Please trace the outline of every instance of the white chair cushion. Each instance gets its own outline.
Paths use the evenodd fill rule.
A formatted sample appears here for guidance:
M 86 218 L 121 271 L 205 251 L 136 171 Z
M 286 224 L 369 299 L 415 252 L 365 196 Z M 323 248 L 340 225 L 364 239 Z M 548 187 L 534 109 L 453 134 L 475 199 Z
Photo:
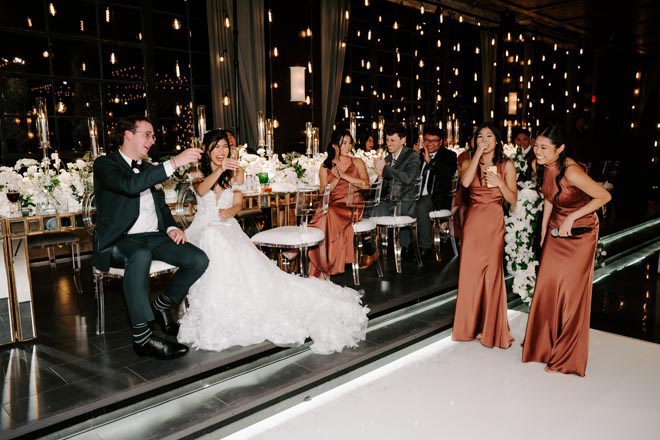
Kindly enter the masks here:
M 369 232 L 375 229 L 377 226 L 376 222 L 371 219 L 368 218 L 360 220 L 358 223 L 353 224 L 353 229 L 355 233 L 360 233 Z
M 434 218 L 446 218 L 450 217 L 452 214 L 451 210 L 445 209 L 429 212 L 429 218 L 433 219 Z
M 304 238 L 303 228 L 298 226 L 283 226 L 267 230 L 262 231 L 256 234 L 251 238 L 252 242 L 258 245 L 271 246 L 293 246 L 314 245 L 320 243 L 324 238 L 324 232 L 318 228 L 310 227 L 307 228 L 307 236 Z
M 384 216 L 382 217 L 372 217 L 371 219 L 377 223 L 377 225 L 384 226 L 407 226 L 413 224 L 417 220 L 409 216 Z
M 159 260 L 153 260 L 150 267 L 149 271 L 150 275 L 152 275 L 161 272 L 177 269 L 177 267 L 164 262 Z M 112 275 L 120 276 L 124 276 L 124 268 L 117 268 L 111 267 L 108 273 Z

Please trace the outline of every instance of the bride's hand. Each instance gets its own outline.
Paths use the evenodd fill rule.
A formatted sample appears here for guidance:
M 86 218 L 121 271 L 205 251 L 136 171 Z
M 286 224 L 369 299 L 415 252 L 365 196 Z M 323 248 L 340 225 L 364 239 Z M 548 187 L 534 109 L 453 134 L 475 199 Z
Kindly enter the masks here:
M 218 209 L 220 221 L 221 220 L 225 220 L 232 217 L 232 215 L 229 209 Z

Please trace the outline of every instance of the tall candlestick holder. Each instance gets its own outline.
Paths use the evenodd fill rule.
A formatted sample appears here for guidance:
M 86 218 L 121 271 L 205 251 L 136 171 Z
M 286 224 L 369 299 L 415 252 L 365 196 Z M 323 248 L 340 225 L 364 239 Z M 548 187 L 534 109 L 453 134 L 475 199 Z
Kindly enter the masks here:
M 423 140 L 424 132 L 424 125 L 421 123 L 419 123 L 418 126 L 418 139 L 417 143 L 419 148 L 423 148 L 424 146 L 424 138 Z
M 274 132 L 273 121 L 267 118 L 265 126 L 265 140 L 266 154 L 269 159 L 273 155 L 274 147 Z
M 378 146 L 381 150 L 385 144 L 384 137 L 385 121 L 383 116 L 379 116 L 378 121 Z
M 203 148 L 203 137 L 206 132 L 206 112 L 205 105 L 197 105 L 197 129 L 198 135 L 195 143 L 198 148 Z
M 37 130 L 44 161 L 48 161 L 48 151 L 50 148 L 49 138 L 48 117 L 46 98 L 44 97 L 38 97 L 36 100 L 36 116 Z
M 350 112 L 349 117 L 349 131 L 354 142 L 356 142 L 357 137 L 356 136 L 357 127 L 356 120 L 356 116 L 354 112 Z
M 266 145 L 266 121 L 265 116 L 263 111 L 258 111 L 257 114 L 258 144 L 258 148 L 264 148 Z
M 313 143 L 313 131 L 312 122 L 306 122 L 306 128 L 305 132 L 306 138 L 306 153 L 307 157 L 312 155 Z
M 457 146 L 458 148 L 459 144 L 459 136 L 460 124 L 458 119 L 457 118 L 454 122 L 454 134 L 453 145 Z
M 315 155 L 319 154 L 319 131 L 318 127 L 313 127 L 312 130 L 312 154 Z
M 94 161 L 100 154 L 100 149 L 98 141 L 98 130 L 96 122 L 93 117 L 88 117 L 87 120 L 89 134 L 90 140 L 90 149 L 91 157 Z

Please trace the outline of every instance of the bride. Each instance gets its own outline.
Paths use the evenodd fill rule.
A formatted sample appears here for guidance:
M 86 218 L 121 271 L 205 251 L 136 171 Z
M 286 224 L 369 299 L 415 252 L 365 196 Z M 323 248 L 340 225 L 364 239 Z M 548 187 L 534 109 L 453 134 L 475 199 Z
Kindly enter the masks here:
M 229 148 L 226 131 L 215 129 L 206 133 L 203 140 L 205 152 L 201 160 L 201 171 L 205 177 L 196 179 L 193 184 L 197 197 L 197 210 L 194 220 L 186 232 L 187 240 L 201 248 L 208 255 L 210 262 L 205 274 L 190 288 L 188 296 L 190 307 L 181 320 L 178 340 L 202 349 L 219 351 L 235 345 L 245 346 L 268 340 L 278 346 L 300 345 L 308 338 L 313 339 L 312 352 L 324 354 L 341 351 L 345 347 L 355 346 L 365 335 L 369 308 L 361 305 L 358 292 L 320 279 L 299 277 L 282 271 L 258 249 L 244 233 L 234 217 L 242 208 L 242 192 L 233 186 L 237 162 L 229 158 Z

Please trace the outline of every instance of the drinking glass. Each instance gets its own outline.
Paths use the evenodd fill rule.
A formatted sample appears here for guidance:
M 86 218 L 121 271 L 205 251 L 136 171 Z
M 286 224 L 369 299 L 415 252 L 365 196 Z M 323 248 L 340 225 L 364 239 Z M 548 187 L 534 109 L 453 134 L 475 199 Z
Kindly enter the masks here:
M 10 203 L 11 203 L 10 216 L 14 217 L 20 215 L 20 211 L 18 203 L 20 199 L 20 192 L 10 189 L 6 192 L 6 196 Z

